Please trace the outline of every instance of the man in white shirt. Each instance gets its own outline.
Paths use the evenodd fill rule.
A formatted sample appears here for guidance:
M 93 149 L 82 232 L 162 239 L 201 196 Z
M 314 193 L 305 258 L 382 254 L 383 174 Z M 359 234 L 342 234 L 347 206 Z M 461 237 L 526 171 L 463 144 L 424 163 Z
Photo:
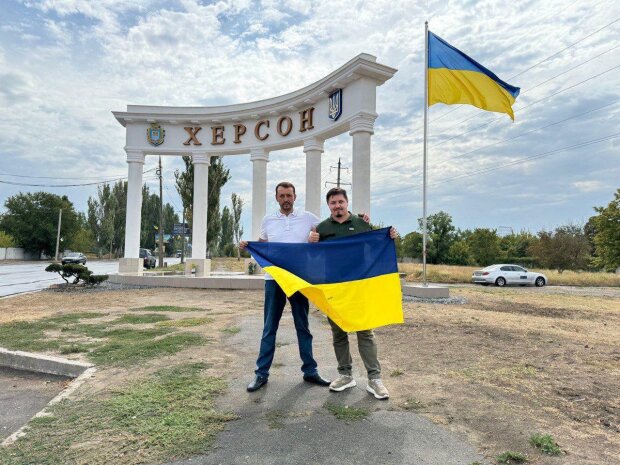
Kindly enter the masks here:
M 309 235 L 312 230 L 320 221 L 318 217 L 310 212 L 294 209 L 294 202 L 296 198 L 295 188 L 292 183 L 282 182 L 276 186 L 276 199 L 281 209 L 275 213 L 265 216 L 262 223 L 259 241 L 294 243 L 307 243 Z M 287 299 L 286 295 L 272 277 L 266 274 L 265 281 L 264 326 L 255 373 L 255 379 L 248 385 L 247 390 L 251 392 L 258 390 L 268 382 L 269 370 L 272 363 L 275 351 L 276 335 L 285 304 Z M 299 352 L 303 363 L 301 367 L 305 381 L 323 386 L 329 386 L 330 381 L 321 377 L 317 370 L 317 365 L 312 353 L 312 335 L 309 328 L 309 303 L 306 297 L 298 292 L 288 298 L 290 303 L 298 340 Z M 247 245 L 247 241 L 241 241 L 239 245 L 244 250 Z

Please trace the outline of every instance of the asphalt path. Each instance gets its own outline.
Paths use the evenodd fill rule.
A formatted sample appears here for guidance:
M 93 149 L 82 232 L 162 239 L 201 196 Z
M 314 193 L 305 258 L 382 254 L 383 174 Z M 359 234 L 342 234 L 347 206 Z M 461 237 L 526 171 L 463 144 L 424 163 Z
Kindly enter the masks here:
M 0 297 L 5 297 L 13 295 L 36 291 L 44 289 L 53 284 L 58 284 L 64 282 L 58 274 L 54 273 L 46 272 L 45 269 L 50 262 L 46 261 L 32 261 L 30 262 L 4 263 L 0 265 Z M 87 262 L 86 266 L 96 274 L 105 274 L 118 273 L 119 260 L 94 260 Z M 170 265 L 181 262 L 179 258 L 166 258 L 165 261 Z
M 287 304 L 277 336 L 278 344 L 268 384 L 257 392 L 248 393 L 245 388 L 252 377 L 263 325 L 262 315 L 246 316 L 239 323 L 240 332 L 223 341 L 228 352 L 240 355 L 229 379 L 229 390 L 216 400 L 219 411 L 233 412 L 239 418 L 226 424 L 226 429 L 218 435 L 211 450 L 205 454 L 171 462 L 167 465 L 352 465 L 365 464 L 388 465 L 469 465 L 473 463 L 488 464 L 466 438 L 435 424 L 412 411 L 402 411 L 389 400 L 377 400 L 366 391 L 366 374 L 359 356 L 354 335 L 349 335 L 353 360 L 353 374 L 359 385 L 340 393 L 334 393 L 325 388 L 302 381 L 296 333 L 291 313 Z M 336 360 L 333 352 L 331 332 L 318 311 L 313 311 L 310 316 L 313 339 L 313 352 L 322 375 L 329 378 L 337 377 Z M 369 414 L 365 419 L 357 421 L 344 421 L 336 419 L 328 410 L 329 405 L 363 409 Z M 388 342 L 379 340 L 379 351 Z M 388 375 L 384 380 L 390 388 Z

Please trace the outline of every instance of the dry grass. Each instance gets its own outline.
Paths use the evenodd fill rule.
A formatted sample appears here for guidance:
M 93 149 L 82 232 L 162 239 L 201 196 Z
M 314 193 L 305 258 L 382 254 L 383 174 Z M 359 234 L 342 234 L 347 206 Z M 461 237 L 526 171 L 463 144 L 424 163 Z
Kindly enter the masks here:
M 620 287 L 620 275 L 612 273 L 600 272 L 585 272 L 565 271 L 559 274 L 556 270 L 540 269 L 532 270 L 547 275 L 550 285 L 585 286 L 608 287 Z M 452 284 L 450 283 L 471 283 L 471 278 L 473 271 L 481 269 L 483 267 L 452 266 L 448 265 L 427 265 L 427 279 L 431 282 Z M 398 266 L 400 272 L 408 273 L 405 280 L 409 282 L 420 281 L 422 276 L 422 264 L 400 263 Z
M 454 286 L 450 293 L 465 300 L 462 304 L 442 305 L 426 302 L 404 302 L 405 324 L 376 329 L 385 372 L 402 371 L 402 375 L 386 379 L 393 404 L 406 411 L 413 410 L 457 432 L 464 432 L 490 459 L 508 451 L 527 455 L 530 465 L 616 465 L 620 450 L 620 405 L 617 394 L 620 389 L 620 293 L 616 288 L 605 291 L 578 289 L 466 287 Z M 551 436 L 568 455 L 554 458 L 527 439 L 536 433 Z

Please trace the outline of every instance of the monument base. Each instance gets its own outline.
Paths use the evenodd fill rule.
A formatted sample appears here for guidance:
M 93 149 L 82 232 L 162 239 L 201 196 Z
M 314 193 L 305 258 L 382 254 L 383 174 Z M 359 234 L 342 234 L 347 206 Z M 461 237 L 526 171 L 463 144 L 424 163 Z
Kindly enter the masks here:
M 433 285 L 424 286 L 420 284 L 418 285 L 409 285 L 403 285 L 402 288 L 403 295 L 421 298 L 430 299 L 438 299 L 449 298 L 449 288 L 441 286 Z
M 119 261 L 119 274 L 139 275 L 143 275 L 143 259 L 139 258 L 121 258 Z
M 195 268 L 195 277 L 206 277 L 210 276 L 211 272 L 211 259 L 191 259 L 187 259 L 185 263 L 185 275 L 189 276 L 192 275 L 192 269 Z

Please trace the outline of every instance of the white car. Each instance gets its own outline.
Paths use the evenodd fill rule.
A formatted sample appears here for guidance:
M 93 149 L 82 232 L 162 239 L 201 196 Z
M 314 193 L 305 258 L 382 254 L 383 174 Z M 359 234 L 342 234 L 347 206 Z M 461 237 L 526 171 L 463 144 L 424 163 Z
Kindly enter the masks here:
M 472 282 L 485 285 L 494 284 L 500 287 L 513 284 L 518 285 L 533 285 L 541 287 L 547 284 L 547 277 L 543 274 L 529 271 L 517 265 L 505 264 L 498 264 L 489 266 L 481 270 L 475 271 L 472 276 Z

